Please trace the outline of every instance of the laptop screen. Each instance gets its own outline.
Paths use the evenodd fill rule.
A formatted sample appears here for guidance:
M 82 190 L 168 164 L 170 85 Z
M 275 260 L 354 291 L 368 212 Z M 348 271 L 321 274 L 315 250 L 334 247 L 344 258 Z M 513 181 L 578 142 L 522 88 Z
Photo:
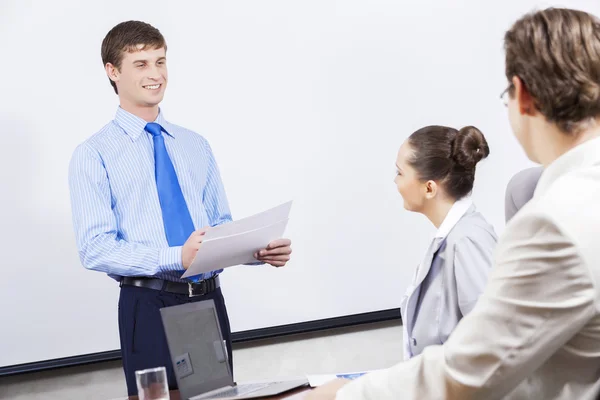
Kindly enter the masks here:
M 232 375 L 229 369 L 226 347 L 223 341 L 213 300 L 203 301 L 164 308 L 160 310 L 176 377 L 181 395 L 183 399 L 194 396 L 216 389 L 233 384 Z

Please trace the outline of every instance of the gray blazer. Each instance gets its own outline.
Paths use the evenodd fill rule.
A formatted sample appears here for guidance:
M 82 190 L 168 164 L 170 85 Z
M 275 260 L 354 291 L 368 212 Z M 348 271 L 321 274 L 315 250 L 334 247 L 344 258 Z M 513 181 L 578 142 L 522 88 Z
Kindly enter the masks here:
M 405 359 L 419 354 L 429 345 L 444 343 L 463 316 L 471 311 L 484 289 L 492 263 L 492 255 L 498 239 L 494 229 L 472 205 L 450 231 L 446 237 L 429 250 L 431 261 L 427 269 L 427 255 L 416 277 L 414 291 L 403 299 L 402 308 L 405 312 L 402 323 L 406 324 L 405 334 L 410 335 L 405 341 L 405 352 L 408 344 L 410 355 L 405 355 Z
M 505 196 L 505 219 L 507 223 L 527 202 L 529 202 L 532 198 L 538 182 L 543 171 L 543 167 L 533 167 L 519 172 L 513 176 L 507 185 Z

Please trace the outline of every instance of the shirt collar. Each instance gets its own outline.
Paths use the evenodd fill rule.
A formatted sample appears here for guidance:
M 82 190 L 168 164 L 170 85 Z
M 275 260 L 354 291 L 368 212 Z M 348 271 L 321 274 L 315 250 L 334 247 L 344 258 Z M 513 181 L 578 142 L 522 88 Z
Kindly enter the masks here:
M 116 113 L 114 121 L 120 126 L 131 139 L 135 141 L 145 132 L 146 121 L 125 110 L 119 106 Z M 163 131 L 167 133 L 169 136 L 173 137 L 172 132 L 167 131 L 167 127 L 168 123 L 165 119 L 161 109 L 159 107 L 159 112 L 157 117 L 154 122 L 158 123 L 163 127 Z
M 467 196 L 455 202 L 444 219 L 442 223 L 438 229 L 436 233 L 435 238 L 445 238 L 448 234 L 453 228 L 456 224 L 466 213 L 473 204 L 471 196 Z
M 600 138 L 594 138 L 571 149 L 562 155 L 544 169 L 536 188 L 534 195 L 536 197 L 544 193 L 556 181 L 562 176 L 572 171 L 583 168 L 600 165 Z

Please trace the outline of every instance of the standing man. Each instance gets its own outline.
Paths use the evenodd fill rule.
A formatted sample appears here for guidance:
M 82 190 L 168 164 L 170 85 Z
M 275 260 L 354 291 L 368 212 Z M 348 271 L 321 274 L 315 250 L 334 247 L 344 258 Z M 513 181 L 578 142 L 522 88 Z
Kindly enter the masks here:
M 101 54 L 108 78 L 120 101 L 114 120 L 76 148 L 70 164 L 69 177 L 74 228 L 81 261 L 85 268 L 106 273 L 120 283 L 119 326 L 123 364 L 129 395 L 136 395 L 135 370 L 159 366 L 166 366 L 170 390 L 177 387 L 159 310 L 163 307 L 211 299 L 215 300 L 221 329 L 226 340 L 230 366 L 233 370 L 230 328 L 225 304 L 219 284 L 219 270 L 185 279 L 179 278 L 191 264 L 202 242 L 204 233 L 211 227 L 231 221 L 231 215 L 217 164 L 207 140 L 191 131 L 168 122 L 159 107 L 168 82 L 165 39 L 157 29 L 143 22 L 129 21 L 118 24 L 109 31 L 102 43 Z M 291 257 L 291 240 L 281 239 L 273 242 L 255 255 L 258 263 L 267 263 L 276 267 L 284 266 Z

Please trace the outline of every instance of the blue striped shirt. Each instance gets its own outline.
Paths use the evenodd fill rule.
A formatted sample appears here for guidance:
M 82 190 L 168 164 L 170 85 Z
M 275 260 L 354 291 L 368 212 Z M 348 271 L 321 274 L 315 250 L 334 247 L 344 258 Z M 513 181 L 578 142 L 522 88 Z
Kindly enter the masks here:
M 182 246 L 169 247 L 165 233 L 160 205 L 156 187 L 153 142 L 151 135 L 144 130 L 146 122 L 119 107 L 114 120 L 76 148 L 69 165 L 69 181 L 74 229 L 81 262 L 88 269 L 103 272 L 118 280 L 120 276 L 150 276 L 174 281 L 187 282 L 179 278 L 184 272 L 182 264 Z M 209 143 L 199 134 L 167 122 L 160 111 L 156 120 L 169 134 L 164 134 L 166 147 L 175 169 L 184 196 L 196 229 L 217 225 L 231 221 L 231 214 L 219 171 Z M 211 277 L 222 270 L 210 272 Z

